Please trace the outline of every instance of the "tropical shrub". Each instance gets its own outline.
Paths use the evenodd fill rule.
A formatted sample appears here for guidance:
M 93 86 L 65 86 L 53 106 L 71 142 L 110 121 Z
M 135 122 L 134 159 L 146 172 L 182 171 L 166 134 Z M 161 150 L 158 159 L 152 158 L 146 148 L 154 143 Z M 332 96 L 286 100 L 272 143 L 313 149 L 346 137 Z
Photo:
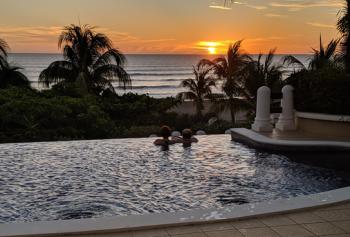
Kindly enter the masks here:
M 143 95 L 128 94 L 120 96 L 113 94 L 101 96 L 94 95 L 78 96 L 75 97 L 62 95 L 55 90 L 48 90 L 40 92 L 29 88 L 13 87 L 5 89 L 0 89 L 0 142 L 24 142 L 81 139 L 98 139 L 132 137 L 146 137 L 153 133 L 157 133 L 160 126 L 166 124 L 176 130 L 181 130 L 185 128 L 197 128 L 208 129 L 208 131 L 217 131 L 224 128 L 219 126 L 213 129 L 205 124 L 196 126 L 197 123 L 192 116 L 180 116 L 174 113 L 167 113 L 169 109 L 179 102 L 173 98 L 168 98 L 158 99 Z M 203 117 L 207 120 L 211 115 L 207 115 Z
M 345 73 L 345 71 L 340 69 L 327 69 L 323 70 L 310 71 L 304 70 L 293 74 L 284 82 L 287 84 L 291 84 L 295 89 L 295 106 L 298 111 L 319 113 L 334 114 L 350 115 L 350 98 L 349 94 L 350 88 L 350 75 Z

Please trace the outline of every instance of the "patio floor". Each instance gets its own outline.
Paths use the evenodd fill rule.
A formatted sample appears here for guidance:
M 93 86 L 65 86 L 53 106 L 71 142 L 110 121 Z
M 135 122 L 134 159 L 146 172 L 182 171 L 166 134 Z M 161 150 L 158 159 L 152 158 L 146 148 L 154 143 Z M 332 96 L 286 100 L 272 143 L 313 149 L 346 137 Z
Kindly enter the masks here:
M 293 212 L 256 218 L 250 218 L 242 220 L 230 221 L 226 221 L 217 223 L 185 226 L 180 226 L 164 228 L 117 233 L 82 235 L 75 235 L 75 237 L 296 237 L 319 236 L 342 237 L 350 237 L 350 200 L 349 202 L 332 206 L 311 209 L 297 212 Z

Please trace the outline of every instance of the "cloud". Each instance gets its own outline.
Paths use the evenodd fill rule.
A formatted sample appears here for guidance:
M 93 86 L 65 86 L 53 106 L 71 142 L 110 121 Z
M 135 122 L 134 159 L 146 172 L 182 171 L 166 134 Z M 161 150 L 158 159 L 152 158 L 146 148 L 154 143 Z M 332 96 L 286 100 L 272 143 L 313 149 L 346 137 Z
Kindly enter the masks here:
M 60 26 L 45 27 L 47 26 L 35 26 L 21 27 L 1 26 L 0 24 L 0 37 L 7 41 L 15 52 L 57 52 L 58 50 L 57 44 L 59 36 L 64 28 Z M 164 50 L 171 51 L 175 47 L 173 41 L 177 40 L 173 38 L 144 38 L 133 35 L 127 32 L 119 32 L 111 29 L 98 27 L 94 30 L 106 34 L 118 48 L 129 51 L 137 51 L 139 52 L 143 50 L 148 51 L 160 51 Z
M 230 10 L 233 8 L 218 5 L 210 5 L 209 8 L 211 8 L 223 10 Z
M 269 14 L 265 14 L 266 17 L 275 18 L 285 18 L 288 16 L 277 14 L 267 13 Z
M 3 38 L 9 38 L 14 39 L 18 41 L 25 42 L 32 42 L 33 40 L 38 41 L 42 41 L 47 42 L 48 39 L 53 39 L 53 38 L 57 39 L 59 34 L 62 30 L 62 27 L 53 26 L 51 27 L 46 27 L 38 26 L 36 27 L 0 27 L 0 36 Z
M 257 10 L 264 10 L 268 8 L 266 6 L 252 5 L 247 4 L 246 6 Z
M 331 28 L 334 29 L 335 27 L 335 25 L 324 24 L 322 23 L 313 22 L 309 22 L 305 24 L 307 24 L 315 27 L 327 28 Z
M 228 0 L 225 2 L 221 3 L 213 2 L 210 6 L 209 4 L 209 8 L 211 8 L 223 10 L 231 10 L 233 5 L 244 5 L 244 6 L 258 10 L 263 10 L 267 9 L 267 6 L 257 5 L 247 4 L 249 3 L 244 2 L 232 1 Z
M 305 1 L 301 0 L 288 0 L 284 1 L 272 2 L 268 4 L 273 7 L 284 8 L 288 9 L 290 11 L 297 11 L 309 8 L 321 7 L 336 8 L 340 8 L 343 6 L 343 2 L 339 0 L 322 0 L 324 1 L 309 0 Z
M 287 39 L 286 37 L 276 36 L 269 36 L 271 37 L 267 37 L 253 38 L 247 39 L 248 42 L 255 42 L 270 41 L 283 40 Z

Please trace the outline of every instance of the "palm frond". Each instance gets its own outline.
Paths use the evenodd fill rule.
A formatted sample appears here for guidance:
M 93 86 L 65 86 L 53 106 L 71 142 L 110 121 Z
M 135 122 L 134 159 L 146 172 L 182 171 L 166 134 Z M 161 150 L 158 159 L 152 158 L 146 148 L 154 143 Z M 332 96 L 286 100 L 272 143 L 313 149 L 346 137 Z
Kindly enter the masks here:
M 78 74 L 79 74 L 77 70 L 72 63 L 65 61 L 56 61 L 52 63 L 49 66 L 39 74 L 39 83 L 43 84 L 45 86 L 49 88 L 50 84 L 54 84 L 63 81 L 67 81 L 72 82 L 77 79 Z
M 337 28 L 343 35 L 345 34 L 349 34 L 350 24 L 350 0 L 346 0 L 344 6 L 338 14 Z
M 126 60 L 125 56 L 118 50 L 116 49 L 109 49 L 108 51 L 104 52 L 101 56 L 97 58 L 92 67 L 95 68 L 97 68 L 103 65 L 114 63 L 119 66 L 123 66 Z
M 182 92 L 178 93 L 176 97 L 178 98 L 176 99 L 185 100 L 197 100 L 197 98 L 196 94 L 190 91 L 186 92 Z
M 300 70 L 306 69 L 305 65 L 298 59 L 294 56 L 292 55 L 288 55 L 283 57 L 283 63 L 282 63 L 283 65 L 292 66 L 290 65 L 296 66 L 300 69 L 302 69 Z
M 327 46 L 325 52 L 325 58 L 327 59 L 331 59 L 336 55 L 337 51 L 336 52 L 339 43 L 339 39 L 332 39 Z
M 309 68 L 310 70 L 314 70 L 321 69 L 327 67 L 332 67 L 337 66 L 338 60 L 334 60 L 338 57 L 337 49 L 339 42 L 339 40 L 331 40 L 326 47 L 327 48 L 324 47 L 322 42 L 322 38 L 320 35 L 319 49 L 316 49 L 312 48 L 313 52 L 313 56 L 310 59 Z
M 119 84 L 119 86 L 123 88 L 124 89 L 131 88 L 131 80 L 127 72 L 121 67 L 117 65 L 113 64 L 106 64 L 95 69 L 93 73 L 93 78 L 94 82 L 98 82 L 103 81 L 106 79 L 110 82 L 117 80 Z
M 0 57 L 7 57 L 7 53 L 9 49 L 9 47 L 5 40 L 1 39 L 0 40 Z
M 0 73 L 0 88 L 5 88 L 9 86 L 14 86 L 27 87 L 29 88 L 30 87 L 30 83 L 28 79 L 20 70 L 22 69 L 21 67 L 13 66 L 12 66 L 8 64 L 6 65 L 8 66 L 1 68 Z

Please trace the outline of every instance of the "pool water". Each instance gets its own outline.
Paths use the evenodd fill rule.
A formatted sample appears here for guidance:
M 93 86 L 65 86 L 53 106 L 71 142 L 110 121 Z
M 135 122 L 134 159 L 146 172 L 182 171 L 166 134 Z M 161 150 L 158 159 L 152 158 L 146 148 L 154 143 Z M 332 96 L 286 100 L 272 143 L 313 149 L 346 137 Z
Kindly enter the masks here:
M 153 138 L 56 142 L 13 144 L 0 144 L 0 223 L 46 220 L 77 219 L 84 218 L 167 212 L 249 203 L 316 193 L 344 187 L 350 185 L 350 174 L 334 170 L 316 167 L 294 162 L 284 156 L 261 152 L 231 141 L 229 135 L 199 136 L 199 143 L 185 150 L 180 143 L 170 147 L 170 151 L 163 151 L 152 144 Z

